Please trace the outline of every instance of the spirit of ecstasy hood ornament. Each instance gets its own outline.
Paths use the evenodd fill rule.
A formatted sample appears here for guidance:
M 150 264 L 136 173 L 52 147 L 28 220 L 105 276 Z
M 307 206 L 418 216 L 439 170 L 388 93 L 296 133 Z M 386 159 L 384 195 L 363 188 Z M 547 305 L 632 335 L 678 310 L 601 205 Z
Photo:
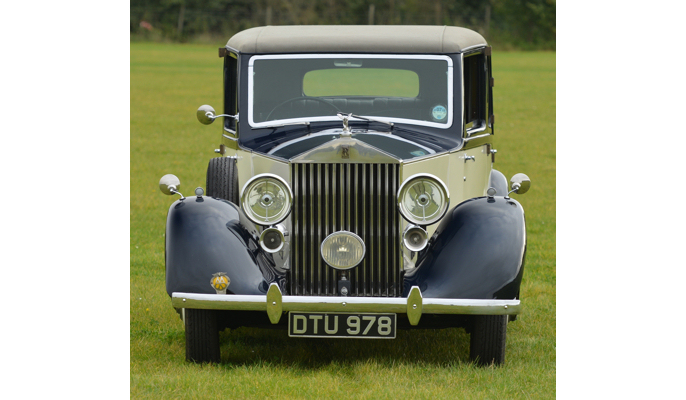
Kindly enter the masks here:
M 340 112 L 336 114 L 343 122 L 343 131 L 341 135 L 344 136 L 350 136 L 352 133 L 349 127 L 349 123 L 348 122 L 350 117 L 354 116 L 353 115 L 352 113 L 346 114 Z
M 376 122 L 388 125 L 390 127 L 390 131 L 392 132 L 394 125 L 393 123 L 356 115 L 351 113 L 346 113 L 338 112 L 337 115 L 339 118 L 343 120 L 343 130 L 340 136 L 351 136 L 352 132 L 350 128 L 348 123 L 350 118 L 354 118 L 359 119 L 370 122 Z

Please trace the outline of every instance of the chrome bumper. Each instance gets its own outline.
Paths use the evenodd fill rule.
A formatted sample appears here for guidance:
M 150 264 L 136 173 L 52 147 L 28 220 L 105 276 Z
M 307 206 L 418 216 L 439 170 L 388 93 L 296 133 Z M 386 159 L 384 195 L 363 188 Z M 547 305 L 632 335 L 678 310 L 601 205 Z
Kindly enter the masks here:
M 284 311 L 317 312 L 368 312 L 399 313 L 406 314 L 411 325 L 417 325 L 423 313 L 430 314 L 512 315 L 521 313 L 521 300 L 467 299 L 423 298 L 419 287 L 413 285 L 407 298 L 363 297 L 329 297 L 307 296 L 283 296 L 278 286 L 272 282 L 266 295 L 232 295 L 216 294 L 172 293 L 172 305 L 176 308 L 207 309 L 249 311 L 266 311 L 272 323 L 277 325 Z

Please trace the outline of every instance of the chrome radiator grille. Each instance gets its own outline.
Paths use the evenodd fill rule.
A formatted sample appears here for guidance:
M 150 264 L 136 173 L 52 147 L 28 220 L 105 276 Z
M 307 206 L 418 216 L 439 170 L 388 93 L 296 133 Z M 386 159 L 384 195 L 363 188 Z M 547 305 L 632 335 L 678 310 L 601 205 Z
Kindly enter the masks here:
M 351 286 L 350 296 L 400 296 L 402 291 L 401 281 L 400 216 L 397 211 L 396 196 L 399 184 L 399 164 L 291 164 L 292 187 L 294 196 L 292 235 L 291 240 L 291 266 L 289 281 L 291 295 L 338 296 L 338 271 L 328 266 L 321 257 L 320 244 L 331 233 L 342 230 L 354 232 L 362 238 L 366 247 L 366 256 L 359 265 L 347 271 Z

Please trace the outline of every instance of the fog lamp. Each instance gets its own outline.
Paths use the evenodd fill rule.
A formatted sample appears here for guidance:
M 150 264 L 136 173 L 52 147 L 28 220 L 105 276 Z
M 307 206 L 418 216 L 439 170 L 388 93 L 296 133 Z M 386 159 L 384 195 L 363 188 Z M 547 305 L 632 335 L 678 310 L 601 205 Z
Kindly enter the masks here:
M 321 253 L 324 260 L 327 264 L 336 269 L 345 270 L 355 267 L 361 262 L 365 255 L 366 249 L 364 243 L 360 237 L 354 233 L 346 231 L 339 231 L 331 234 L 324 239 L 321 246 Z

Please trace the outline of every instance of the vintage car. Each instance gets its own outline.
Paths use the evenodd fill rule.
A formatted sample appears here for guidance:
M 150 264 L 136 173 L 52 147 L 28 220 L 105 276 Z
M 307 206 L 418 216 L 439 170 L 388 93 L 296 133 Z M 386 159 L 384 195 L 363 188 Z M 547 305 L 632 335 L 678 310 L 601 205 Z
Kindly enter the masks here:
M 166 290 L 185 324 L 187 360 L 198 362 L 220 362 L 219 332 L 225 328 L 275 326 L 286 329 L 290 337 L 394 339 L 398 329 L 464 327 L 470 334 L 470 359 L 481 365 L 504 363 L 507 324 L 522 310 L 519 298 L 526 250 L 525 218 L 522 206 L 509 195 L 528 191 L 531 181 L 523 174 L 517 174 L 509 181 L 493 167 L 496 151 L 492 146 L 494 127 L 490 47 L 480 34 L 464 28 L 445 26 L 269 26 L 249 29 L 234 35 L 218 53 L 223 60 L 224 106 L 220 116 L 208 104 L 200 107 L 196 116 L 204 125 L 223 117 L 219 157 L 209 159 L 205 191 L 198 187 L 193 196 L 183 197 L 178 178 L 170 174 L 159 181 L 162 192 L 181 196 L 169 208 L 166 227 Z

